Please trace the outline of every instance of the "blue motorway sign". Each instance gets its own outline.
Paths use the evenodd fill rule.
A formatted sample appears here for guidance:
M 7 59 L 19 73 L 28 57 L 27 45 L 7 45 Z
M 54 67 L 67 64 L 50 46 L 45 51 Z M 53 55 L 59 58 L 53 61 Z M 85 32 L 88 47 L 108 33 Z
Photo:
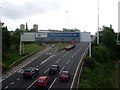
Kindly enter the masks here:
M 80 33 L 74 33 L 76 32 L 72 33 L 48 33 L 48 37 L 80 37 Z

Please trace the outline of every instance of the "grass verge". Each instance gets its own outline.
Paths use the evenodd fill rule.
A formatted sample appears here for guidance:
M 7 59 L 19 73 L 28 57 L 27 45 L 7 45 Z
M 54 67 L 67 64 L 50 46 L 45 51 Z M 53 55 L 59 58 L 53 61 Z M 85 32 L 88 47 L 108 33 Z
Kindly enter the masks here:
M 43 46 L 41 46 L 37 44 L 28 44 L 24 46 L 25 52 L 25 54 L 23 55 L 19 55 L 19 50 L 10 50 L 8 54 L 7 55 L 8 58 L 7 59 L 2 61 L 2 62 L 7 68 L 12 64 L 19 59 L 20 59 L 28 54 L 33 52 L 37 52 L 42 50 L 46 48 Z

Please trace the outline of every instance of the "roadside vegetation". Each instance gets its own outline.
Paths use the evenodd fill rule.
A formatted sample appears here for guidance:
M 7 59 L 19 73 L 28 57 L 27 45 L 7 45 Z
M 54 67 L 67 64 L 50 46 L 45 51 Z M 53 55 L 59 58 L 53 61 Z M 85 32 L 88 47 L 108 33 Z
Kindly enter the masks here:
M 90 57 L 85 57 L 84 60 L 84 65 L 82 73 L 80 82 L 79 87 L 80 88 L 116 88 L 117 82 L 116 84 L 117 74 L 116 63 L 120 58 L 120 46 L 117 46 L 116 43 L 116 34 L 115 34 L 113 29 L 105 26 L 103 26 L 103 31 L 100 32 L 100 43 L 98 46 L 95 41 L 92 45 L 92 55 L 91 59 Z
M 46 48 L 45 46 L 47 45 L 37 42 L 32 43 L 34 42 L 24 42 L 24 54 L 20 55 L 19 49 L 20 39 L 20 33 L 25 31 L 26 32 L 31 32 L 29 31 L 28 31 L 17 29 L 14 31 L 8 31 L 7 27 L 2 26 L 2 67 L 3 71 L 4 71 L 10 68 L 11 66 L 11 64 L 12 66 L 14 62 L 18 61 L 17 64 L 22 63 L 20 62 L 24 61 L 24 59 L 19 61 L 18 60 L 22 58 L 31 53 L 37 52 L 42 50 Z M 60 51 L 64 49 L 64 46 L 65 48 L 68 44 L 67 42 L 65 43 L 54 43 L 54 46 L 58 47 L 58 51 Z M 53 44 L 50 44 L 51 47 Z M 15 64 L 16 66 L 16 63 Z
M 42 46 L 38 46 L 40 45 L 33 43 L 35 44 L 30 43 L 28 45 L 27 43 L 24 47 L 25 50 L 25 54 L 21 55 L 19 54 L 19 50 L 15 50 L 15 49 L 11 47 L 9 51 L 10 52 L 5 55 L 7 55 L 5 59 L 3 60 L 2 61 L 3 64 L 7 67 L 9 67 L 11 64 L 25 56 L 33 52 L 37 52 L 42 50 L 46 47 Z
M 7 27 L 2 27 L 2 62 L 3 70 L 4 70 L 8 69 L 10 65 L 14 63 L 16 61 L 29 54 L 33 52 L 37 52 L 42 50 L 45 49 L 45 46 L 37 42 L 31 43 L 33 42 L 30 42 L 24 43 L 24 54 L 20 55 L 19 52 L 19 47 L 20 37 L 20 33 L 24 31 L 23 30 L 17 29 L 14 31 L 8 31 Z

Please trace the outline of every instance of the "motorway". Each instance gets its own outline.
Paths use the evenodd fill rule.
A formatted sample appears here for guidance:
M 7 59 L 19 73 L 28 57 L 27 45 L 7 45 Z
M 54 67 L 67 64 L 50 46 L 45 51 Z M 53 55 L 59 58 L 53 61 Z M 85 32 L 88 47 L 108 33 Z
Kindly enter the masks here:
M 45 90 L 62 89 L 68 89 L 68 90 L 73 87 L 74 82 L 77 68 L 78 68 L 78 63 L 79 65 L 80 60 L 82 60 L 83 56 L 90 45 L 87 43 L 80 42 L 82 43 L 78 43 L 75 48 L 72 48 L 74 49 L 68 51 L 64 50 L 60 52 L 57 53 L 56 51 L 57 49 L 56 47 L 52 48 L 44 53 L 45 54 L 40 55 L 37 59 L 36 57 L 35 60 L 22 67 L 17 71 L 10 76 L 3 80 L 2 83 L 2 89 L 5 90 L 12 89 L 16 89 L 21 88 L 25 90 L 32 90 L 37 87 L 36 86 L 35 83 L 38 77 L 42 75 L 49 75 L 48 72 L 50 68 L 50 67 L 52 64 L 56 64 L 60 67 L 60 71 L 59 74 L 52 75 L 50 75 L 51 79 L 49 84 L 44 88 L 36 88 L 39 89 Z M 27 80 L 22 77 L 23 70 L 28 67 L 30 66 L 33 66 L 39 68 L 40 72 L 39 70 L 39 75 L 37 76 L 33 79 Z M 63 70 L 68 70 L 70 72 L 71 76 L 70 80 L 67 82 L 60 82 L 59 79 L 59 75 Z

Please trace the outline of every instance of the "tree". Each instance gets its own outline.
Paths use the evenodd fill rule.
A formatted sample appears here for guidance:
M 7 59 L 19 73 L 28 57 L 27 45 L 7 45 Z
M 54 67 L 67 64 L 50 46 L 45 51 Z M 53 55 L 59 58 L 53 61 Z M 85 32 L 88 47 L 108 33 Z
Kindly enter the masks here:
M 2 55 L 3 61 L 6 57 L 6 56 L 10 49 L 11 43 L 11 36 L 9 31 L 8 31 L 7 27 L 2 27 Z
M 111 58 L 115 58 L 116 57 L 115 53 L 116 47 L 116 36 L 114 30 L 110 27 L 111 28 L 104 26 L 103 27 L 103 31 L 100 32 L 100 43 L 102 43 L 108 47 L 111 54 L 112 54 L 111 57 Z
M 95 59 L 97 61 L 103 63 L 107 62 L 110 58 L 110 52 L 109 52 L 107 47 L 105 45 L 101 44 L 99 44 L 99 45 L 93 48 L 94 53 L 93 51 L 92 55 Z
M 86 57 L 84 59 L 84 63 L 86 64 L 83 64 L 87 67 L 91 68 L 92 69 L 96 67 L 95 61 L 94 58 Z
M 115 48 L 116 42 L 116 38 L 115 33 L 113 29 L 105 26 L 103 26 L 103 30 L 101 38 L 102 36 L 102 38 L 101 42 L 110 48 Z
M 24 31 L 23 30 L 17 29 L 16 29 L 12 36 L 12 45 L 14 45 L 16 50 L 19 50 L 20 36 L 20 33 Z

